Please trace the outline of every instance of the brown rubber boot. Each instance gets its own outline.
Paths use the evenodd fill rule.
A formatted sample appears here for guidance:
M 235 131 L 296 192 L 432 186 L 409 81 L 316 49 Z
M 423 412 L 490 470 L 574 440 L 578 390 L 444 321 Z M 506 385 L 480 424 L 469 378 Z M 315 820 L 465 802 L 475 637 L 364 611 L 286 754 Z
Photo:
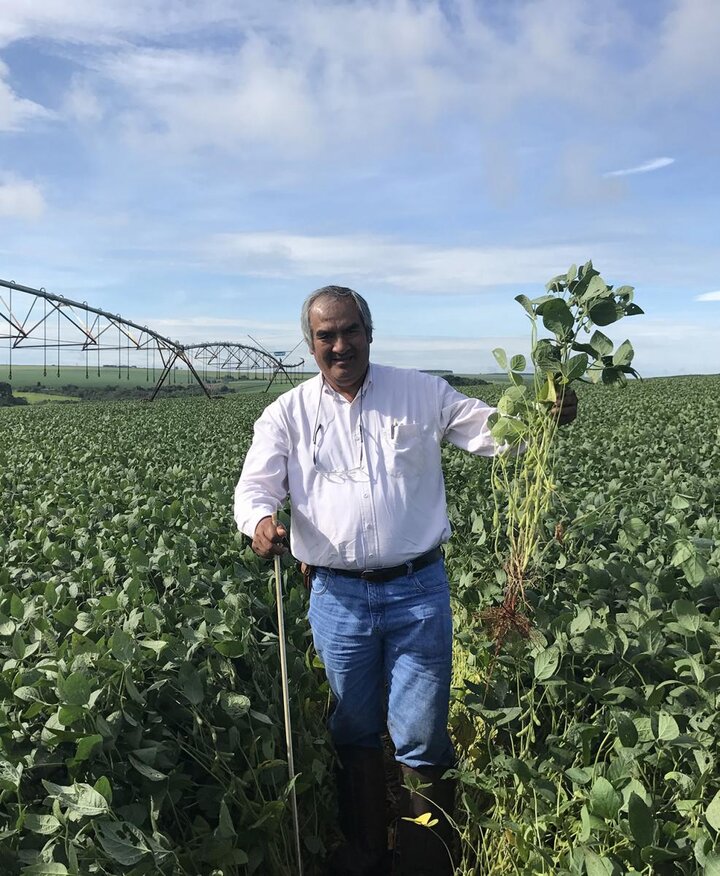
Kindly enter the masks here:
M 339 820 L 346 842 L 331 857 L 327 876 L 385 876 L 389 873 L 388 858 L 388 824 L 386 810 L 384 759 L 383 750 L 350 746 L 338 747 L 339 766 L 337 777 Z
M 401 765 L 403 783 L 407 780 L 413 787 L 419 783 L 427 786 L 412 793 L 403 785 L 401 789 L 400 817 L 397 821 L 392 876 L 451 876 L 455 872 L 454 853 L 455 840 L 454 829 L 447 816 L 453 818 L 456 780 L 441 778 L 449 767 L 426 766 L 414 769 Z M 414 819 L 429 812 L 431 820 L 437 819 L 437 824 L 430 827 L 404 820 L 404 817 Z

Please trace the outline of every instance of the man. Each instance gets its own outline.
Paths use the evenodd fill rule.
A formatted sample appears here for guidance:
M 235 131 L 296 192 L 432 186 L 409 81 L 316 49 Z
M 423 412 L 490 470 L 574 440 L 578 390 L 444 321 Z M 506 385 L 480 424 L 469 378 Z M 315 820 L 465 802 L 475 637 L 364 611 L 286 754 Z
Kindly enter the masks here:
M 443 814 L 453 809 L 454 785 L 443 774 L 454 765 L 454 753 L 447 729 L 452 643 L 449 589 L 440 547 L 450 536 L 441 466 L 441 440 L 446 440 L 473 453 L 488 456 L 497 451 L 486 421 L 494 408 L 458 393 L 443 379 L 416 371 L 369 364 L 372 322 L 367 302 L 357 293 L 345 287 L 327 286 L 313 292 L 302 306 L 303 333 L 321 374 L 280 397 L 260 416 L 235 494 L 235 517 L 240 529 L 253 539 L 253 548 L 262 558 L 284 553 L 285 528 L 273 523 L 271 516 L 290 494 L 292 554 L 312 569 L 309 617 L 316 649 L 323 662 L 336 704 L 329 725 L 341 766 L 338 775 L 340 822 L 348 844 L 334 857 L 332 873 L 368 875 L 386 873 L 387 829 L 381 735 L 387 725 L 403 775 L 419 793 L 404 792 L 402 815 L 411 818 L 430 812 L 439 823 L 432 829 L 401 819 L 397 825 L 394 872 L 406 876 L 443 876 L 451 873 L 452 828 Z M 560 421 L 574 419 L 574 399 L 566 398 Z

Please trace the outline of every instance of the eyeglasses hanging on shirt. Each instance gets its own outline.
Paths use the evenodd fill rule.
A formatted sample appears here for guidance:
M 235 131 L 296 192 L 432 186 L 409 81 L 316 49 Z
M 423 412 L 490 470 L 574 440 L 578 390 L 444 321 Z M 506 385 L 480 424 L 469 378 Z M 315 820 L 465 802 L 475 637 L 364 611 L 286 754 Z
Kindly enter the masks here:
M 323 445 L 332 439 L 330 432 L 332 423 L 337 423 L 337 418 L 332 417 L 324 423 L 321 417 L 322 402 L 325 391 L 325 382 L 323 377 L 312 435 L 313 451 L 313 464 L 316 471 L 331 481 L 340 482 L 347 480 L 361 481 L 369 479 L 368 471 L 364 468 L 365 458 L 363 419 L 363 391 L 360 392 L 358 422 L 357 459 L 356 463 L 339 467 L 333 467 L 332 462 L 328 462 L 327 451 L 323 452 Z

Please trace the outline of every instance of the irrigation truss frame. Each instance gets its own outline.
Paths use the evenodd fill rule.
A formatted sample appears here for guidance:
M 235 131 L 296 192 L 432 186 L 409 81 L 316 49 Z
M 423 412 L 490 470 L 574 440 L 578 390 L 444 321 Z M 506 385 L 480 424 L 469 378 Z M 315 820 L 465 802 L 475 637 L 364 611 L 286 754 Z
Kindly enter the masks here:
M 156 353 L 160 358 L 163 367 L 150 397 L 153 401 L 179 361 L 183 363 L 208 398 L 212 397 L 207 384 L 199 372 L 207 374 L 208 368 L 218 371 L 261 369 L 272 373 L 266 392 L 280 373 L 294 386 L 291 372 L 305 364 L 303 359 L 290 365 L 267 350 L 230 341 L 187 344 L 168 338 L 149 328 L 99 308 L 39 289 L 0 279 L 0 348 L 7 341 L 10 375 L 12 379 L 13 351 L 20 349 L 42 349 L 45 376 L 48 368 L 48 351 L 55 350 L 58 376 L 60 372 L 60 352 L 64 347 L 85 353 L 86 377 L 89 372 L 90 354 L 97 355 L 97 367 L 100 374 L 100 353 L 118 352 L 118 373 L 129 367 L 130 352 L 146 352 L 148 366 L 152 353 L 154 374 Z M 17 294 L 23 296 L 18 310 Z M 123 352 L 127 360 L 123 364 Z

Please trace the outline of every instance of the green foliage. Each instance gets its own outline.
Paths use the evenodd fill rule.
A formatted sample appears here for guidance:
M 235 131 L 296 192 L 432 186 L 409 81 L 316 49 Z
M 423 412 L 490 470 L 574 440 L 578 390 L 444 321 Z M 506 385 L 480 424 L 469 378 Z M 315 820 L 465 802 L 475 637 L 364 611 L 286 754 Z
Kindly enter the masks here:
M 284 874 L 293 872 L 294 852 L 287 782 L 271 568 L 246 550 L 231 518 L 232 490 L 264 399 L 234 398 L 213 405 L 200 400 L 8 409 L 0 413 L 0 873 L 6 874 Z M 659 874 L 717 874 L 720 869 L 720 515 L 720 378 L 632 381 L 622 394 L 602 382 L 578 387 L 581 415 L 572 428 L 557 431 L 556 489 L 541 523 L 545 537 L 528 594 L 536 636 L 513 641 L 496 661 L 478 614 L 500 596 L 505 582 L 496 560 L 491 462 L 450 448 L 442 450 L 453 536 L 446 555 L 455 596 L 457 659 L 452 719 L 462 788 L 458 818 L 464 837 L 462 874 Z M 318 873 L 335 828 L 325 717 L 328 687 L 313 665 L 304 594 L 294 569 L 287 566 L 285 586 L 298 799 L 307 874 Z M 502 385 L 478 391 L 491 404 L 500 400 Z
M 10 875 L 31 873 L 182 874 L 285 874 L 293 870 L 294 844 L 289 806 L 272 571 L 245 546 L 231 517 L 232 493 L 256 417 L 267 399 L 236 399 L 226 402 L 170 401 L 151 406 L 133 403 L 8 410 L 0 420 L 0 778 L 0 872 Z M 298 798 L 306 852 L 319 861 L 335 824 L 327 775 L 333 760 L 324 727 L 327 693 L 323 676 L 309 669 L 305 593 L 291 564 L 284 570 Z
M 547 540 L 526 595 L 535 632 L 529 640 L 512 639 L 497 660 L 479 617 L 483 607 L 498 599 L 504 583 L 495 573 L 495 556 L 490 521 L 494 508 L 490 460 L 477 460 L 448 447 L 444 455 L 454 537 L 447 555 L 451 579 L 457 582 L 456 626 L 463 653 L 453 711 L 464 791 L 466 858 L 463 872 L 569 874 L 712 874 L 720 861 L 720 536 L 720 377 L 650 380 L 630 384 L 622 394 L 603 384 L 580 387 L 580 416 L 571 429 L 559 431 L 555 490 L 541 526 Z M 462 736 L 469 719 L 475 732 Z

